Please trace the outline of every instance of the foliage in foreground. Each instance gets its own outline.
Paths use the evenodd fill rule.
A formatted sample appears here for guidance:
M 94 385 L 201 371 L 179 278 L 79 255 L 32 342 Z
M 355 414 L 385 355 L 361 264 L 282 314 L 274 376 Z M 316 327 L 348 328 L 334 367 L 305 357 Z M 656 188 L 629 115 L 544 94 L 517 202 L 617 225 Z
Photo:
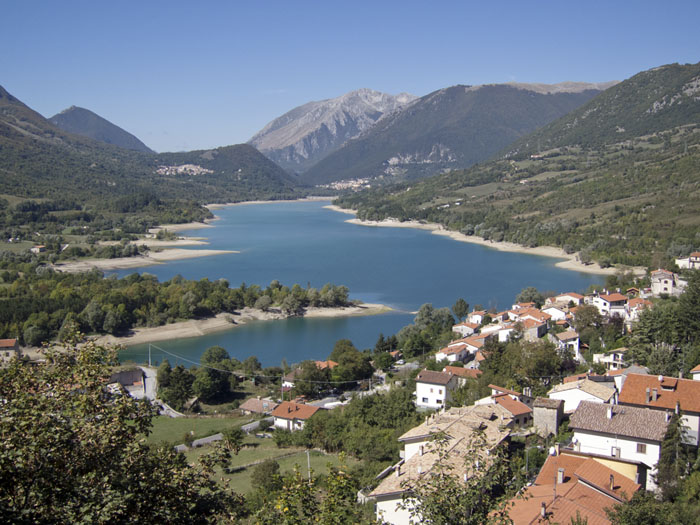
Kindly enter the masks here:
M 139 521 L 150 523 L 204 523 L 235 519 L 242 499 L 211 479 L 212 467 L 226 455 L 221 452 L 205 456 L 197 466 L 188 465 L 183 456 L 169 448 L 153 448 L 146 445 L 143 437 L 149 430 L 155 411 L 151 405 L 125 395 L 109 393 L 106 387 L 110 366 L 116 363 L 116 355 L 113 349 L 89 342 L 79 345 L 71 344 L 61 351 L 46 350 L 46 361 L 33 366 L 16 360 L 0 372 L 0 436 L 3 446 L 0 450 L 0 513 L 4 521 L 16 523 L 120 523 Z

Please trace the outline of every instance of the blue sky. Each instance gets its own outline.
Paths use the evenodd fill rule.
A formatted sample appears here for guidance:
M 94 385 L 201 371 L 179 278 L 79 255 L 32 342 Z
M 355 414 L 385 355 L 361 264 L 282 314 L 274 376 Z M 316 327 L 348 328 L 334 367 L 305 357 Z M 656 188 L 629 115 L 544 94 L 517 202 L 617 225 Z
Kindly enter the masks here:
M 71 1 L 7 0 L 0 5 L 0 85 L 47 118 L 72 105 L 88 108 L 132 133 L 158 152 L 207 148 L 245 142 L 270 120 L 308 101 L 335 97 L 363 86 L 390 93 L 408 92 L 420 96 L 449 85 L 509 82 L 620 81 L 640 71 L 671 62 L 690 63 L 700 62 L 700 2 L 694 0 L 657 2 L 645 1 L 460 1 L 274 1 Z

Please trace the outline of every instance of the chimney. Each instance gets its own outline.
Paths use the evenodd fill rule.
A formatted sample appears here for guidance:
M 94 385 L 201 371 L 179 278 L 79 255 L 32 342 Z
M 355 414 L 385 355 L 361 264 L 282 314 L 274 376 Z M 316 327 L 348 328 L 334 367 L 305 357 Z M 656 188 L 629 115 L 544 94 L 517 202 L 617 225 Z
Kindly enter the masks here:
M 679 370 L 678 377 L 679 379 L 683 379 L 683 374 L 682 370 Z
M 560 444 L 561 443 L 557 442 L 554 444 L 555 456 L 559 456 L 560 454 Z
M 399 477 L 400 477 L 401 473 L 401 467 L 399 464 L 396 469 L 396 476 Z
M 663 381 L 663 375 L 658 375 L 658 379 L 659 383 L 662 383 Z
M 463 481 L 466 483 L 468 480 L 468 474 L 465 472 L 463 475 Z
M 417 474 L 420 476 L 422 473 L 422 468 L 423 467 L 419 466 L 417 468 Z
M 610 474 L 609 483 L 609 490 L 613 491 L 614 489 L 614 475 L 612 474 Z
M 540 515 L 542 519 L 546 518 L 547 513 L 546 508 L 546 503 L 542 501 L 541 506 Z
M 557 474 L 557 485 L 558 483 L 560 485 L 564 483 L 564 473 L 565 469 L 563 468 L 559 468 Z
M 665 421 L 668 423 L 670 420 L 670 414 L 669 412 L 665 412 Z
M 680 403 L 678 400 L 676 403 L 675 410 L 675 414 L 678 415 L 680 414 Z
M 650 389 L 651 388 L 647 387 L 645 393 L 645 404 L 648 404 L 650 400 Z
M 419 450 L 419 455 L 422 456 L 423 456 L 424 452 L 424 445 L 420 445 Z
M 613 415 L 613 410 L 612 406 L 608 406 L 607 409 L 607 417 L 610 421 L 612 419 Z
M 652 391 L 652 401 L 655 402 L 657 401 L 658 395 L 658 390 L 657 388 L 653 388 Z

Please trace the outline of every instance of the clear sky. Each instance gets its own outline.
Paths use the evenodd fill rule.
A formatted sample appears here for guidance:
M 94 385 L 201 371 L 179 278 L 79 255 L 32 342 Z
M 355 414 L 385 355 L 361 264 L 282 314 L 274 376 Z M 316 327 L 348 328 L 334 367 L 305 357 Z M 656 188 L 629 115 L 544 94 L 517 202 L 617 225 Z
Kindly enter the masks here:
M 582 81 L 622 80 L 646 69 L 673 62 L 692 63 L 700 62 L 700 0 L 574 1 L 442 1 L 384 0 L 341 2 L 332 0 L 198 1 L 163 0 L 73 1 L 4 0 L 0 5 L 0 85 L 47 118 L 74 104 L 91 110 L 132 133 L 158 152 L 208 148 L 244 142 L 271 120 L 307 101 L 331 98 L 364 87 L 394 94 L 405 91 L 419 96 L 456 84 Z

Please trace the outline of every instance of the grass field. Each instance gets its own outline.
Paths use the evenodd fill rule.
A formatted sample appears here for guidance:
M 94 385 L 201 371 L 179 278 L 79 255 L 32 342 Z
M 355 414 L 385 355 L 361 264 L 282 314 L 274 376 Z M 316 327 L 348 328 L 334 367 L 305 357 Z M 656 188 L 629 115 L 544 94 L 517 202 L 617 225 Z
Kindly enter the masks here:
M 233 455 L 229 467 L 232 473 L 226 473 L 218 467 L 215 473 L 215 478 L 219 480 L 227 479 L 235 492 L 246 494 L 252 491 L 251 482 L 251 477 L 256 464 L 267 459 L 275 459 L 279 464 L 281 474 L 292 472 L 296 464 L 305 476 L 308 467 L 306 450 L 298 447 L 284 448 L 278 448 L 272 439 L 248 436 L 245 441 L 245 446 L 237 455 Z M 329 474 L 329 465 L 336 466 L 340 464 L 339 456 L 332 454 L 326 454 L 313 450 L 309 452 L 309 460 L 312 472 L 315 476 Z M 185 453 L 189 462 L 193 462 L 200 456 L 210 451 L 212 447 L 207 446 L 199 448 L 192 449 Z M 357 460 L 346 458 L 345 464 L 354 464 Z
M 166 442 L 175 445 L 180 444 L 184 442 L 184 435 L 188 432 L 194 431 L 194 439 L 197 439 L 215 434 L 232 427 L 238 427 L 253 420 L 250 416 L 196 417 L 172 418 L 165 416 L 159 416 L 154 418 L 152 431 L 147 438 L 147 442 L 152 443 Z

